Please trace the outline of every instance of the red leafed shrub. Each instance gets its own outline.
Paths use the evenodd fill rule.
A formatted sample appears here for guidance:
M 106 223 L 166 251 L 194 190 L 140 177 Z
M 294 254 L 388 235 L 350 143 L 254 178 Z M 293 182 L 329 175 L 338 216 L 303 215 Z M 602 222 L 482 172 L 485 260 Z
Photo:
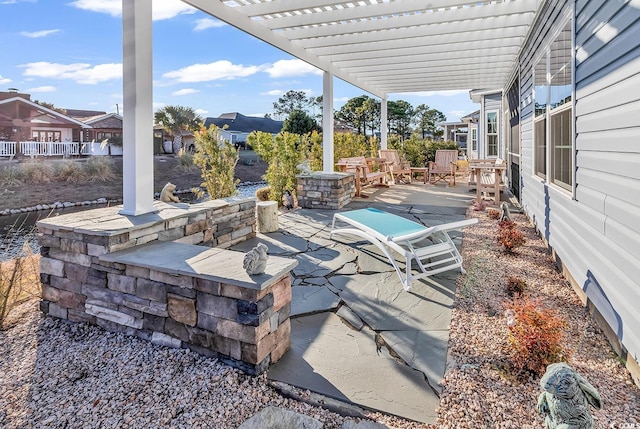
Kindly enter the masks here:
M 488 217 L 493 220 L 497 220 L 499 219 L 501 214 L 499 210 L 492 209 L 488 209 L 487 212 Z
M 557 312 L 542 306 L 538 302 L 528 298 L 513 299 L 508 305 L 508 309 L 506 313 L 509 330 L 509 335 L 508 339 L 510 356 L 515 369 L 534 372 L 539 375 L 545 371 L 548 364 L 560 361 L 562 354 L 562 339 L 563 331 L 566 327 L 566 323 Z
M 483 211 L 486 209 L 487 203 L 481 200 L 482 201 L 476 201 L 478 200 L 474 201 L 473 206 L 474 211 Z
M 496 238 L 498 243 L 504 247 L 507 252 L 512 253 L 514 249 L 523 245 L 526 240 L 523 233 L 517 228 L 515 222 L 508 220 L 504 220 L 498 223 L 499 229 L 498 234 Z

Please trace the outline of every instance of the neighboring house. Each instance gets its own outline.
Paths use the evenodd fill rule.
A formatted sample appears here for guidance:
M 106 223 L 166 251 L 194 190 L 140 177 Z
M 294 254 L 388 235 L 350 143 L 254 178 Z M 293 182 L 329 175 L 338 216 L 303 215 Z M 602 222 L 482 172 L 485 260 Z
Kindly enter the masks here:
M 640 8 L 636 2 L 589 0 L 549 0 L 539 10 L 531 32 L 522 44 L 517 61 L 503 89 L 472 91 L 471 96 L 480 103 L 478 152 L 480 158 L 506 157 L 511 188 L 541 235 L 551 248 L 561 270 L 567 275 L 578 294 L 596 314 L 612 343 L 638 381 L 640 374 L 640 314 L 637 307 L 640 300 L 640 112 Z
M 461 118 L 461 122 L 466 124 L 468 132 L 467 141 L 467 148 L 466 152 L 469 159 L 475 159 L 479 158 L 478 153 L 478 123 L 480 112 L 479 110 L 467 115 Z
M 273 135 L 278 134 L 281 130 L 283 125 L 283 121 L 278 121 L 268 118 L 246 116 L 236 112 L 231 113 L 225 113 L 216 118 L 207 118 L 204 125 L 208 128 L 212 124 L 220 128 L 220 133 L 222 137 L 235 145 L 245 144 L 249 134 L 254 131 L 262 131 Z
M 113 113 L 86 111 L 67 109 L 67 114 L 72 117 L 92 127 L 86 130 L 83 140 L 87 142 L 92 142 L 90 155 L 122 155 L 122 143 L 123 119 L 120 115 Z
M 23 94 L 15 92 L 0 92 L 0 157 L 10 157 L 23 155 L 36 156 L 60 156 L 74 154 L 86 154 L 87 147 L 83 145 L 83 130 L 92 128 L 91 126 L 58 111 L 47 108 L 31 101 L 29 94 Z
M 452 141 L 458 144 L 462 151 L 466 152 L 467 147 L 468 135 L 469 128 L 466 122 L 461 121 L 459 122 L 443 122 L 436 124 L 443 129 L 443 140 L 448 141 Z

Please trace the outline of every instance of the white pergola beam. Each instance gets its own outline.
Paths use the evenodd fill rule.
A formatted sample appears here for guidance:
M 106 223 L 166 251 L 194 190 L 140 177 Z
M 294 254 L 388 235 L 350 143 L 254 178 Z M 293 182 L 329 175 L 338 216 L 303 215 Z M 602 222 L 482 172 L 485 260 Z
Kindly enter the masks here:
M 234 8 L 226 5 L 220 1 L 198 0 L 181 0 L 184 2 L 237 28 L 258 38 L 263 41 L 288 53 L 324 71 L 327 71 L 340 78 L 380 98 L 381 94 L 378 89 L 370 86 L 363 82 L 357 82 L 350 80 L 349 76 L 338 69 L 333 67 L 331 63 L 321 59 L 303 48 L 294 44 L 289 40 L 271 31 L 259 22 L 254 21 Z
M 485 49 L 497 46 L 494 40 L 482 40 L 472 39 L 462 42 L 454 42 L 448 41 L 444 38 L 443 42 L 432 46 L 427 46 L 416 41 L 416 46 L 391 48 L 380 46 L 376 49 L 375 45 L 371 46 L 370 49 L 364 49 L 356 50 L 354 45 L 349 52 L 326 52 L 326 49 L 312 51 L 318 56 L 334 62 L 354 60 L 376 60 L 382 57 L 386 58 L 418 55 L 426 53 L 433 54 L 441 53 L 446 54 L 456 51 L 474 51 L 478 49 Z M 522 37 L 512 37 L 510 38 L 500 38 L 499 48 L 508 48 L 519 49 Z M 424 41 L 430 41 L 430 38 L 425 38 Z
M 436 24 L 425 26 L 392 28 L 369 32 L 331 32 L 329 27 L 321 27 L 298 30 L 282 31 L 277 33 L 306 49 L 331 46 L 350 45 L 357 43 L 374 43 L 392 40 L 398 40 L 406 45 L 414 45 L 414 39 L 433 36 L 452 35 L 463 33 L 488 30 L 493 31 L 501 31 L 512 28 L 516 28 L 518 33 L 524 37 L 527 31 L 530 20 L 527 16 L 519 15 L 512 15 L 508 16 L 497 16 L 492 18 L 478 19 L 457 24 L 451 23 Z
M 321 25 L 355 27 L 364 24 L 372 31 L 385 28 L 404 27 L 445 23 L 453 23 L 474 19 L 489 18 L 497 15 L 518 14 L 529 12 L 535 12 L 535 0 L 520 0 L 516 2 L 485 4 L 479 6 L 450 9 L 443 11 L 425 8 L 425 2 L 418 2 L 414 0 L 404 0 L 400 2 L 381 3 L 351 8 L 327 10 L 320 13 L 293 14 L 262 21 L 266 27 L 273 30 L 292 28 L 298 29 L 310 26 L 317 26 Z

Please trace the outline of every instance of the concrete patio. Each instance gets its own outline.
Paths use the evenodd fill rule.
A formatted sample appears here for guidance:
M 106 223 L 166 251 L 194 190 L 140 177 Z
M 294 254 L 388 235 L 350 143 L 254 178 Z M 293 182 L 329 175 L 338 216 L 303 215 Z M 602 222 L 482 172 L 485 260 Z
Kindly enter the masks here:
M 260 241 L 268 246 L 269 254 L 298 259 L 298 265 L 293 271 L 291 318 L 291 350 L 267 372 L 270 379 L 362 407 L 426 423 L 434 423 L 447 359 L 449 327 L 455 296 L 457 271 L 452 271 L 414 282 L 412 292 L 405 292 L 393 268 L 375 246 L 363 241 L 342 236 L 329 239 L 332 217 L 336 211 L 300 209 L 280 214 L 279 231 L 258 236 L 232 248 L 246 252 Z M 473 195 L 465 185 L 454 186 L 414 184 L 367 190 L 368 198 L 357 198 L 342 210 L 375 207 L 429 225 L 463 220 Z M 461 238 L 459 233 L 455 243 L 460 244 Z

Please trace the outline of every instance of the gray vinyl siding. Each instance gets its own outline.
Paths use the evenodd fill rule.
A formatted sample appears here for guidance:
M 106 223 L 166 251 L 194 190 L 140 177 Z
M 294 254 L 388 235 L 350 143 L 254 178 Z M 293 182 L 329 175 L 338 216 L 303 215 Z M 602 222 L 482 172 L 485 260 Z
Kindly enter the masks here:
M 636 308 L 640 298 L 640 89 L 640 9 L 624 1 L 581 0 L 575 2 L 567 0 L 550 0 L 542 7 L 532 34 L 523 48 L 519 63 L 521 80 L 521 165 L 522 185 L 521 202 L 523 207 L 571 275 L 585 289 L 589 298 L 618 335 L 623 345 L 637 361 L 640 357 L 640 315 Z M 533 135 L 532 68 L 542 51 L 548 46 L 569 12 L 575 14 L 575 79 L 574 98 L 576 165 L 575 194 L 545 183 L 533 173 Z M 594 278 L 602 292 L 592 287 Z

